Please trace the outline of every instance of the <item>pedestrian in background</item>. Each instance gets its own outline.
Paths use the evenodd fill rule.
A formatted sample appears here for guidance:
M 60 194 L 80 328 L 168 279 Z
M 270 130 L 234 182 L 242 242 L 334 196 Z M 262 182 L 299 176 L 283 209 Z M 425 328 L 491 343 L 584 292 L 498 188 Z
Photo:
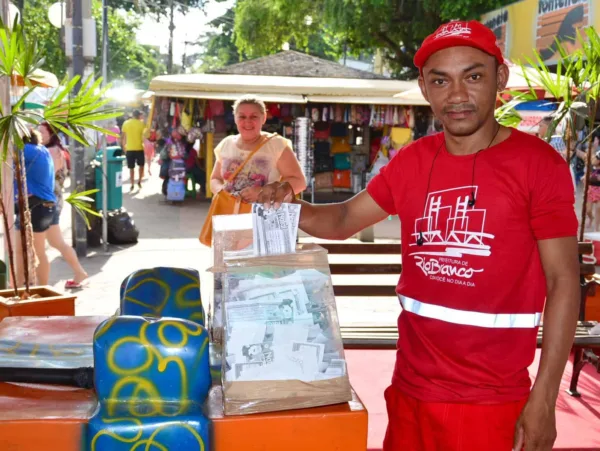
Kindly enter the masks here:
M 106 135 L 106 142 L 108 146 L 114 146 L 118 144 L 120 136 L 121 131 L 116 121 L 113 121 L 112 125 L 108 128 L 108 130 L 116 134 L 118 136 Z
M 53 221 L 56 207 L 56 197 L 54 193 L 55 174 L 53 160 L 47 148 L 41 144 L 42 138 L 39 132 L 30 128 L 29 135 L 23 138 L 25 145 L 23 151 L 23 169 L 26 180 L 29 207 L 33 232 L 33 247 L 39 263 L 36 267 L 37 285 L 48 285 L 50 267 L 45 245 L 47 233 Z M 23 262 L 22 242 L 20 233 L 16 233 L 16 244 L 17 258 L 16 267 L 17 287 L 23 286 L 25 281 Z M 18 213 L 15 222 L 15 228 L 18 232 L 22 228 Z M 15 211 L 18 206 L 16 179 L 15 180 Z
M 147 165 L 148 175 L 152 176 L 151 168 L 155 155 L 155 143 L 149 139 L 148 133 L 146 133 L 143 140 L 144 154 L 144 158 Z
M 145 126 L 142 120 L 142 114 L 139 110 L 135 110 L 131 118 L 123 123 L 121 137 L 122 147 L 126 153 L 127 166 L 130 171 L 131 192 L 135 189 L 135 167 L 138 166 L 139 170 L 138 188 L 142 189 L 142 181 L 144 173 L 145 160 L 143 142 L 143 137 Z
M 48 123 L 42 123 L 38 129 L 41 135 L 41 142 L 48 150 L 53 160 L 55 177 L 54 192 L 56 199 L 56 205 L 51 224 L 46 233 L 46 239 L 49 245 L 59 251 L 64 259 L 73 271 L 74 277 L 65 283 L 65 289 L 72 289 L 81 288 L 83 282 L 89 277 L 79 261 L 74 249 L 66 243 L 62 234 L 60 227 L 60 217 L 64 203 L 63 195 L 64 185 L 67 174 L 66 160 L 64 156 L 65 150 L 58 136 Z

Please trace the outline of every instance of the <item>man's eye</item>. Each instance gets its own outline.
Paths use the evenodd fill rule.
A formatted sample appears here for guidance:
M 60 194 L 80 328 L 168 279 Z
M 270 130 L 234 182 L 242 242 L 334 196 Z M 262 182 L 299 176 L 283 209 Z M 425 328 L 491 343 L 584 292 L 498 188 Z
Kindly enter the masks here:
M 434 79 L 433 82 L 433 84 L 438 85 L 442 85 L 446 82 L 445 81 L 444 79 Z
M 481 78 L 481 74 L 471 74 L 469 77 L 470 80 L 475 81 L 479 80 Z

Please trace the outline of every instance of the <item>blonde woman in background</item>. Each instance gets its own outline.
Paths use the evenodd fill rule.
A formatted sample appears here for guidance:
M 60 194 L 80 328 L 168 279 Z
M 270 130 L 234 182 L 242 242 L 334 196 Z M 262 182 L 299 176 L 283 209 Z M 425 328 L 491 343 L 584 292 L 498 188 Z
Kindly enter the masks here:
M 266 107 L 263 101 L 253 96 L 243 96 L 235 102 L 233 106 L 236 125 L 239 133 L 225 138 L 215 149 L 216 162 L 211 177 L 211 189 L 215 194 L 224 189 L 228 193 L 241 196 L 242 200 L 247 203 L 255 202 L 262 188 L 265 184 L 280 180 L 288 182 L 292 187 L 296 195 L 306 189 L 306 180 L 289 140 L 277 135 L 268 141 L 251 159 L 231 182 L 225 182 L 244 161 L 251 151 L 264 139 L 269 135 L 261 130 L 266 121 Z

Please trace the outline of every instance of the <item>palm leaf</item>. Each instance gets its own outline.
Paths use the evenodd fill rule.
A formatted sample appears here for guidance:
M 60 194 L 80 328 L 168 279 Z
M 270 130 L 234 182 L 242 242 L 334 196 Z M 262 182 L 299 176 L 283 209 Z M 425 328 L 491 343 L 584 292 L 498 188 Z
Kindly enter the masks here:
M 77 192 L 72 193 L 71 196 L 73 196 L 73 198 L 76 198 L 82 196 L 88 196 L 96 193 L 100 191 L 100 189 L 91 189 L 89 190 L 88 190 Z
M 530 91 L 525 92 L 508 90 L 503 93 L 510 95 L 511 99 L 508 101 L 502 99 L 502 106 L 501 106 L 495 110 L 495 116 L 497 121 L 502 125 L 508 127 L 516 127 L 522 122 L 522 117 L 516 108 L 521 103 L 534 100 L 537 100 L 537 95 L 532 88 Z
M 18 36 L 13 33 L 10 28 L 6 26 L 4 22 L 0 20 L 0 71 L 2 75 L 12 77 L 14 73 L 18 58 L 18 51 L 19 47 Z
M 109 102 L 105 95 L 111 85 L 101 88 L 102 78 L 98 79 L 92 83 L 92 78 L 88 77 L 83 83 L 78 92 L 67 99 L 67 93 L 75 89 L 78 79 L 75 78 L 66 82 L 66 88 L 62 93 L 57 93 L 44 113 L 44 119 L 53 127 L 61 131 L 70 137 L 84 145 L 89 145 L 84 133 L 85 128 L 107 134 L 114 134 L 95 123 L 116 118 L 122 115 L 122 111 L 118 109 L 105 107 Z
M 88 215 L 102 217 L 102 214 L 91 208 L 91 204 L 95 201 L 88 196 L 95 193 L 99 192 L 99 189 L 94 189 L 92 190 L 82 191 L 80 192 L 74 191 L 64 200 L 68 203 L 73 207 L 76 212 L 84 221 L 88 229 L 91 227 Z
M 31 92 L 36 80 L 36 71 L 44 65 L 44 58 L 35 38 L 27 34 L 24 27 L 16 21 L 11 28 L 0 19 L 0 76 L 12 77 L 19 75 L 27 89 L 10 110 L 0 108 L 0 137 L 2 162 L 6 163 L 8 153 L 14 150 L 14 159 L 22 158 L 21 150 L 24 146 L 24 137 L 29 134 L 29 128 L 45 120 L 55 129 L 61 131 L 82 144 L 88 144 L 85 135 L 86 129 L 113 135 L 113 133 L 97 125 L 98 121 L 119 117 L 122 112 L 109 106 L 105 93 L 111 86 L 101 87 L 102 79 L 93 81 L 91 77 L 83 81 L 77 90 L 81 77 L 65 78 L 53 96 L 47 108 L 40 114 L 21 110 Z M 99 190 L 90 190 L 81 192 L 73 192 L 66 200 L 84 220 L 88 228 L 90 227 L 89 216 L 101 216 L 91 206 L 94 200 L 89 196 Z M 24 266 L 29 267 L 28 256 L 24 255 Z M 29 239 L 23 245 L 32 246 Z
M 13 113 L 14 113 L 21 109 L 21 107 L 25 102 L 31 93 L 34 91 L 35 87 L 31 87 L 24 93 L 18 101 L 13 107 L 12 109 Z

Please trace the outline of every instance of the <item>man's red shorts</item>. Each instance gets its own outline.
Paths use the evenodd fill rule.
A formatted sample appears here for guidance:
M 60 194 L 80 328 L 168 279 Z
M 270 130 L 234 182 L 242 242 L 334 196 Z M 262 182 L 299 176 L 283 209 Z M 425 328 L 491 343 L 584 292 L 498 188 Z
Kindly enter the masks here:
M 423 402 L 406 395 L 394 387 L 389 387 L 385 392 L 389 422 L 383 447 L 385 451 L 512 451 L 515 426 L 526 400 L 501 404 L 468 404 Z

